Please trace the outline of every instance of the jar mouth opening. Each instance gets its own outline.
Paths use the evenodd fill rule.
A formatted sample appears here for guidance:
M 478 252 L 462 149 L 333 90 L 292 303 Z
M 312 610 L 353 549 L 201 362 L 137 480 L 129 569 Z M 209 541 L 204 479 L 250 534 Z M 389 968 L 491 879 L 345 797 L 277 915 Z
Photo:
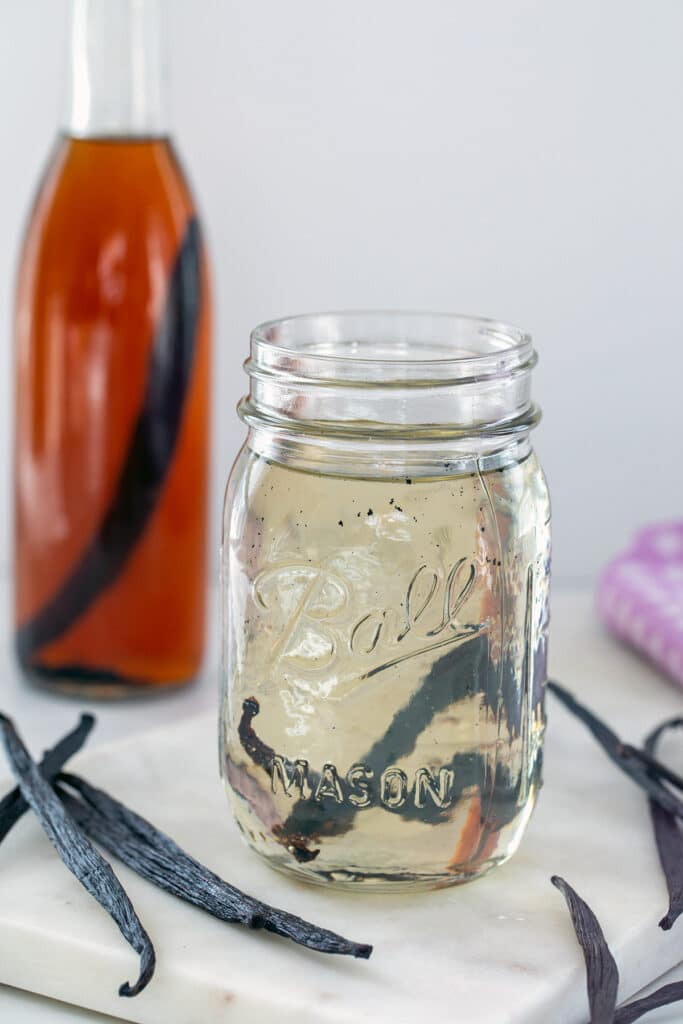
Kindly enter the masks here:
M 292 316 L 259 324 L 251 333 L 251 357 L 245 366 L 250 375 L 281 373 L 320 382 L 381 385 L 399 382 L 404 385 L 430 384 L 435 381 L 481 380 L 533 368 L 535 357 L 531 336 L 515 326 L 492 319 L 448 313 L 370 310 L 364 311 L 329 312 Z
M 494 444 L 529 430 L 538 421 L 538 411 L 531 401 L 530 380 L 536 357 L 530 336 L 519 329 L 492 319 L 425 312 L 370 311 L 309 314 L 272 321 L 256 327 L 251 336 L 251 356 L 244 365 L 250 378 L 250 395 L 240 403 L 239 412 L 249 425 L 315 438 L 327 433 L 339 437 L 365 437 L 424 440 L 487 435 Z

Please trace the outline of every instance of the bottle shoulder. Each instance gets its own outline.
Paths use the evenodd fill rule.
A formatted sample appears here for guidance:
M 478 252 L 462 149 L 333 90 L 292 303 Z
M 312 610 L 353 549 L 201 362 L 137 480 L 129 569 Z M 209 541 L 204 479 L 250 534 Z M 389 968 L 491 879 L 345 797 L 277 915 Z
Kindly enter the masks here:
M 80 289 L 87 289 L 88 281 L 111 276 L 110 271 L 142 274 L 144 278 L 169 271 L 190 218 L 194 215 L 194 204 L 178 160 L 169 139 L 78 139 L 62 137 L 53 151 L 33 205 L 25 235 L 19 267 L 18 289 L 35 286 L 60 290 L 78 282 Z
M 54 149 L 39 185 L 30 220 L 29 229 L 49 231 L 55 228 L 69 228 L 74 235 L 86 231 L 107 234 L 113 230 L 133 232 L 142 225 L 149 231 L 174 227 L 178 233 L 195 210 L 191 193 L 172 143 L 169 138 L 131 139 L 79 139 L 63 136 Z

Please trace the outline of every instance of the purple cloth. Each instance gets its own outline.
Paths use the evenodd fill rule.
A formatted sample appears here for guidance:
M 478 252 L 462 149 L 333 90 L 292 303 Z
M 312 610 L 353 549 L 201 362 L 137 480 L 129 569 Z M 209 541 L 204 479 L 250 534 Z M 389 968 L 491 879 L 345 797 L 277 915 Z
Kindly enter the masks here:
M 601 577 L 598 594 L 598 611 L 603 621 L 614 634 L 638 650 L 683 687 L 683 521 L 648 526 L 637 535 L 632 546 L 609 563 Z

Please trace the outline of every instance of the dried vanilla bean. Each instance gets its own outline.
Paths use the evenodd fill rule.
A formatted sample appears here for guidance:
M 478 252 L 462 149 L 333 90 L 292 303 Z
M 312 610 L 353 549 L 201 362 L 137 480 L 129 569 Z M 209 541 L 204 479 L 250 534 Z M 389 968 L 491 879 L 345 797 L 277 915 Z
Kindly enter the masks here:
M 588 998 L 591 1015 L 589 1024 L 631 1024 L 652 1010 L 683 1000 L 683 981 L 663 986 L 648 996 L 636 999 L 615 1010 L 619 980 L 618 969 L 596 916 L 590 908 L 567 882 L 557 875 L 550 880 L 563 894 L 569 908 L 577 939 L 582 949 L 586 966 Z M 660 732 L 671 723 L 665 723 Z
M 650 811 L 659 858 L 666 881 L 669 897 L 669 907 L 666 914 L 659 923 L 662 930 L 669 930 L 683 911 L 683 833 L 676 817 L 657 803 L 650 799 Z M 683 718 L 678 717 L 664 722 L 645 739 L 645 751 L 654 756 L 659 739 L 666 730 L 683 727 Z
M 591 1015 L 589 1024 L 614 1024 L 619 978 L 618 968 L 608 946 L 600 925 L 594 913 L 569 884 L 559 876 L 552 876 L 551 883 L 562 892 L 568 905 L 577 939 L 582 949 L 586 966 L 588 999 Z
M 624 744 L 612 730 L 591 711 L 575 699 L 571 693 L 555 682 L 548 681 L 548 688 L 574 715 L 582 721 L 597 740 L 607 755 L 621 770 L 646 791 L 655 802 L 665 810 L 679 818 L 683 818 L 683 801 L 668 789 L 661 780 L 671 774 L 669 770 L 651 757 L 646 761 L 628 752 L 635 749 Z
M 683 982 L 677 982 L 663 986 L 648 996 L 634 1000 L 618 1009 L 614 1018 L 614 1024 L 631 1024 L 652 1010 L 683 1000 Z
M 367 959 L 372 951 L 372 946 L 353 942 L 280 909 L 274 908 L 247 895 L 222 879 L 182 850 L 170 837 L 108 794 L 75 775 L 63 773 L 58 778 L 57 791 L 71 815 L 88 835 L 111 852 L 131 869 L 160 888 L 204 910 L 221 920 L 242 924 L 252 928 L 262 928 L 319 952 L 346 955 Z M 65 786 L 76 792 L 78 798 L 66 791 Z
M 47 836 L 66 866 L 114 920 L 121 932 L 140 957 L 140 973 L 135 985 L 125 982 L 119 989 L 120 996 L 135 996 L 145 988 L 154 973 L 155 955 L 151 941 L 140 922 L 128 897 L 109 864 L 90 843 L 67 813 L 58 797 L 30 756 L 10 719 L 0 713 L 0 729 L 10 765 L 19 785 L 22 794 L 40 822 Z
M 624 756 L 637 758 L 646 767 L 652 770 L 653 776 L 675 787 L 683 792 L 683 778 L 667 766 L 653 756 L 653 752 L 623 743 L 622 750 Z M 683 723 L 682 719 L 676 718 L 664 723 L 663 727 L 671 727 Z
M 86 741 L 95 723 L 94 715 L 82 714 L 78 726 L 65 736 L 50 750 L 45 753 L 39 765 L 43 777 L 50 781 L 57 775 L 67 761 L 80 750 Z M 28 805 L 21 792 L 21 788 L 17 787 L 0 800 L 0 842 L 28 809 Z

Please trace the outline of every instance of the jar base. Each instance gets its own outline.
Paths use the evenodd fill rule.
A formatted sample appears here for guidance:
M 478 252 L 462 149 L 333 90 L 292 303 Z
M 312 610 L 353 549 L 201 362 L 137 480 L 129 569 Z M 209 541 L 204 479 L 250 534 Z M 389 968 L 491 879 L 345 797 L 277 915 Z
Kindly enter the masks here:
M 131 679 L 110 673 L 99 674 L 95 671 L 67 668 L 57 670 L 40 667 L 21 665 L 24 677 L 31 686 L 45 693 L 55 693 L 63 696 L 91 701 L 106 702 L 146 699 L 164 696 L 191 685 L 197 680 L 195 675 L 175 681 L 152 683 L 148 681 Z
M 339 891 L 367 894 L 371 893 L 395 895 L 437 890 L 466 884 L 482 877 L 506 862 L 514 853 L 513 848 L 502 855 L 481 862 L 475 869 L 464 871 L 429 873 L 410 872 L 391 874 L 385 872 L 366 870 L 355 873 L 348 870 L 331 870 L 316 872 L 310 865 L 305 868 L 264 855 L 260 850 L 247 844 L 269 867 L 290 879 Z

